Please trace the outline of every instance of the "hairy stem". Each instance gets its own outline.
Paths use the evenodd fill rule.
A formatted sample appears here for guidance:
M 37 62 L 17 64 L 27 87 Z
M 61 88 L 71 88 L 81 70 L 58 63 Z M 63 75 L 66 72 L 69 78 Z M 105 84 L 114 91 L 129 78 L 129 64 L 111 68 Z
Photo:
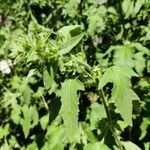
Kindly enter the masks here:
M 120 150 L 124 150 L 124 147 L 123 147 L 121 142 L 119 138 L 118 137 L 118 136 L 115 131 L 112 127 L 111 125 L 110 127 L 109 127 L 116 141 L 117 142 L 120 149 Z
M 102 102 L 104 106 L 104 108 L 106 112 L 107 117 L 109 125 L 109 128 L 113 135 L 120 149 L 120 150 L 124 150 L 124 148 L 121 143 L 121 142 L 116 133 L 114 129 L 113 128 L 112 123 L 111 116 L 108 105 L 106 99 L 106 97 L 105 97 L 103 89 L 99 89 L 101 90 L 98 90 L 98 94 L 101 98 Z M 83 63 L 81 64 L 85 66 L 85 68 L 87 68 L 90 73 L 91 71 L 91 67 L 88 65 L 83 64 Z
M 101 88 L 98 92 L 100 96 L 105 109 L 108 120 L 108 121 L 111 125 L 111 117 L 108 107 L 108 103 L 107 105 L 106 99 L 104 93 L 104 92 Z
M 118 137 L 118 136 L 112 126 L 112 122 L 110 113 L 108 105 L 105 97 L 103 89 L 100 89 L 98 92 L 98 93 L 100 96 L 105 109 L 108 120 L 109 126 L 109 128 L 113 135 L 120 149 L 120 150 L 124 150 L 124 149 L 119 138 Z

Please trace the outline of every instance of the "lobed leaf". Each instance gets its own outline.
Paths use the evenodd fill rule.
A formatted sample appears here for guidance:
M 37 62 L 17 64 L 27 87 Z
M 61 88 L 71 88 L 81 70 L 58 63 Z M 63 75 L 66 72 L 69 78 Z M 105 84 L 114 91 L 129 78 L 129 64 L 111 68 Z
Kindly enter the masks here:
M 83 90 L 84 88 L 83 84 L 78 80 L 76 79 L 68 79 L 70 80 L 66 80 L 62 85 L 62 87 L 59 94 L 60 94 L 61 98 L 61 104 L 62 102 L 61 111 L 61 115 L 63 119 L 65 127 L 66 127 L 66 131 L 68 139 L 68 141 L 72 141 L 74 138 L 78 130 L 78 114 L 79 110 L 78 105 L 79 104 L 78 99 L 77 91 L 79 90 Z
M 131 88 L 130 78 L 133 76 L 137 76 L 137 74 L 130 69 L 131 68 L 120 66 L 122 67 L 116 66 L 114 66 L 110 68 L 106 70 L 106 71 L 103 75 L 99 82 L 99 89 L 103 88 L 106 84 L 110 82 L 113 83 L 112 96 L 112 98 L 115 102 L 115 106 L 116 104 L 117 109 L 120 113 L 124 120 L 127 124 L 132 126 L 132 100 L 136 100 L 139 99 L 138 97 Z

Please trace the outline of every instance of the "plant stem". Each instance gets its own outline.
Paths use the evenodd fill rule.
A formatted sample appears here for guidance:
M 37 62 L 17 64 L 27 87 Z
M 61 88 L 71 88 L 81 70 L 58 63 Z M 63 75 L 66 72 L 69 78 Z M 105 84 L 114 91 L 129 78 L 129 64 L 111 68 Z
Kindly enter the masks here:
M 112 122 L 110 113 L 108 105 L 105 97 L 103 89 L 99 89 L 101 90 L 98 90 L 98 93 L 101 98 L 102 102 L 104 106 L 104 108 L 106 112 L 107 117 L 109 125 L 109 128 L 112 133 L 114 137 L 117 142 L 120 149 L 120 150 L 124 150 L 123 146 L 122 146 L 121 142 L 118 137 L 115 131 L 112 126 Z M 88 65 L 86 65 L 82 63 L 80 64 L 84 65 L 89 71 L 90 73 L 91 71 L 91 67 Z
M 117 142 L 120 149 L 120 150 L 124 150 L 124 148 L 121 143 L 121 142 L 118 137 L 118 136 L 112 127 L 111 125 L 110 127 L 109 127 L 114 137 Z
M 104 93 L 102 89 L 101 89 L 98 91 L 100 96 L 105 109 L 106 113 L 109 123 L 111 123 L 111 117 L 107 104 Z
M 110 113 L 107 102 L 106 101 L 106 100 L 103 89 L 100 89 L 98 92 L 98 93 L 100 96 L 105 109 L 108 120 L 109 126 L 109 128 L 113 135 L 116 141 L 117 142 L 120 149 L 120 150 L 124 150 L 123 146 L 122 146 L 121 142 L 118 137 L 115 131 L 112 126 L 112 122 Z

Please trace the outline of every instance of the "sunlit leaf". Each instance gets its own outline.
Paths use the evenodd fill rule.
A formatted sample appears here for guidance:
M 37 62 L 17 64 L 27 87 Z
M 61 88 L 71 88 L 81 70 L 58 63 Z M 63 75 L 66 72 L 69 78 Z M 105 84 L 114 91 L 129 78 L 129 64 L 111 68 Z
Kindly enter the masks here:
M 25 105 L 22 107 L 23 117 L 22 119 L 21 117 L 21 124 L 24 134 L 25 138 L 27 138 L 29 134 L 31 126 L 31 114 L 29 110 L 27 105 Z
M 82 33 L 78 35 L 73 37 L 68 41 L 59 47 L 60 51 L 59 52 L 60 55 L 63 55 L 71 51 L 72 49 L 73 48 L 78 44 L 83 37 L 85 35 Z
M 135 150 L 141 150 L 141 148 L 140 148 L 135 144 L 129 141 L 125 141 L 127 142 L 122 142 L 122 143 L 125 148 L 125 150 L 132 150 L 130 149 Z
M 131 88 L 130 78 L 133 76 L 137 76 L 138 75 L 129 68 L 127 67 L 121 67 L 115 66 L 106 70 L 106 71 L 103 75 L 99 82 L 99 89 L 103 88 L 106 84 L 110 82 L 113 83 L 112 96 L 112 98 L 115 102 L 116 107 L 117 105 L 117 109 L 120 113 L 124 120 L 127 124 L 132 126 L 132 100 L 136 100 L 139 99 L 138 97 Z
M 44 115 L 40 120 L 40 123 L 43 130 L 45 130 L 48 124 L 49 120 L 49 114 Z
M 100 149 L 105 150 L 109 150 L 109 149 L 106 145 L 99 142 L 96 143 L 88 144 L 84 147 L 84 150 L 94 150 L 92 149 L 97 150 L 102 150 Z
M 69 79 L 71 80 L 66 80 L 62 85 L 62 87 L 60 91 L 61 103 L 62 103 L 61 110 L 61 114 L 64 122 L 65 128 L 66 126 L 66 131 L 68 139 L 68 141 L 72 141 L 74 136 L 75 136 L 78 130 L 78 114 L 79 110 L 78 105 L 79 104 L 77 92 L 79 90 L 83 90 L 84 88 L 83 84 L 78 80 L 74 79 Z

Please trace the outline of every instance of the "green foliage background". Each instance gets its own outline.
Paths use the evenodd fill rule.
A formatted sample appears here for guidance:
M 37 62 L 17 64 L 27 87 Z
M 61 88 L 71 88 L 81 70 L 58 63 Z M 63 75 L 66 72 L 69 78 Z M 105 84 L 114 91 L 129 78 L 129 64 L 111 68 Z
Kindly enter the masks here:
M 116 150 L 137 150 L 141 149 L 150 150 L 150 77 L 150 63 L 149 59 L 150 39 L 150 0 L 53 0 L 0 0 L 0 104 L 0 150 L 6 149 L 49 150 L 107 150 L 111 149 Z M 2 70 L 2 61 L 6 61 L 6 67 Z M 5 72 L 10 68 L 10 73 Z

